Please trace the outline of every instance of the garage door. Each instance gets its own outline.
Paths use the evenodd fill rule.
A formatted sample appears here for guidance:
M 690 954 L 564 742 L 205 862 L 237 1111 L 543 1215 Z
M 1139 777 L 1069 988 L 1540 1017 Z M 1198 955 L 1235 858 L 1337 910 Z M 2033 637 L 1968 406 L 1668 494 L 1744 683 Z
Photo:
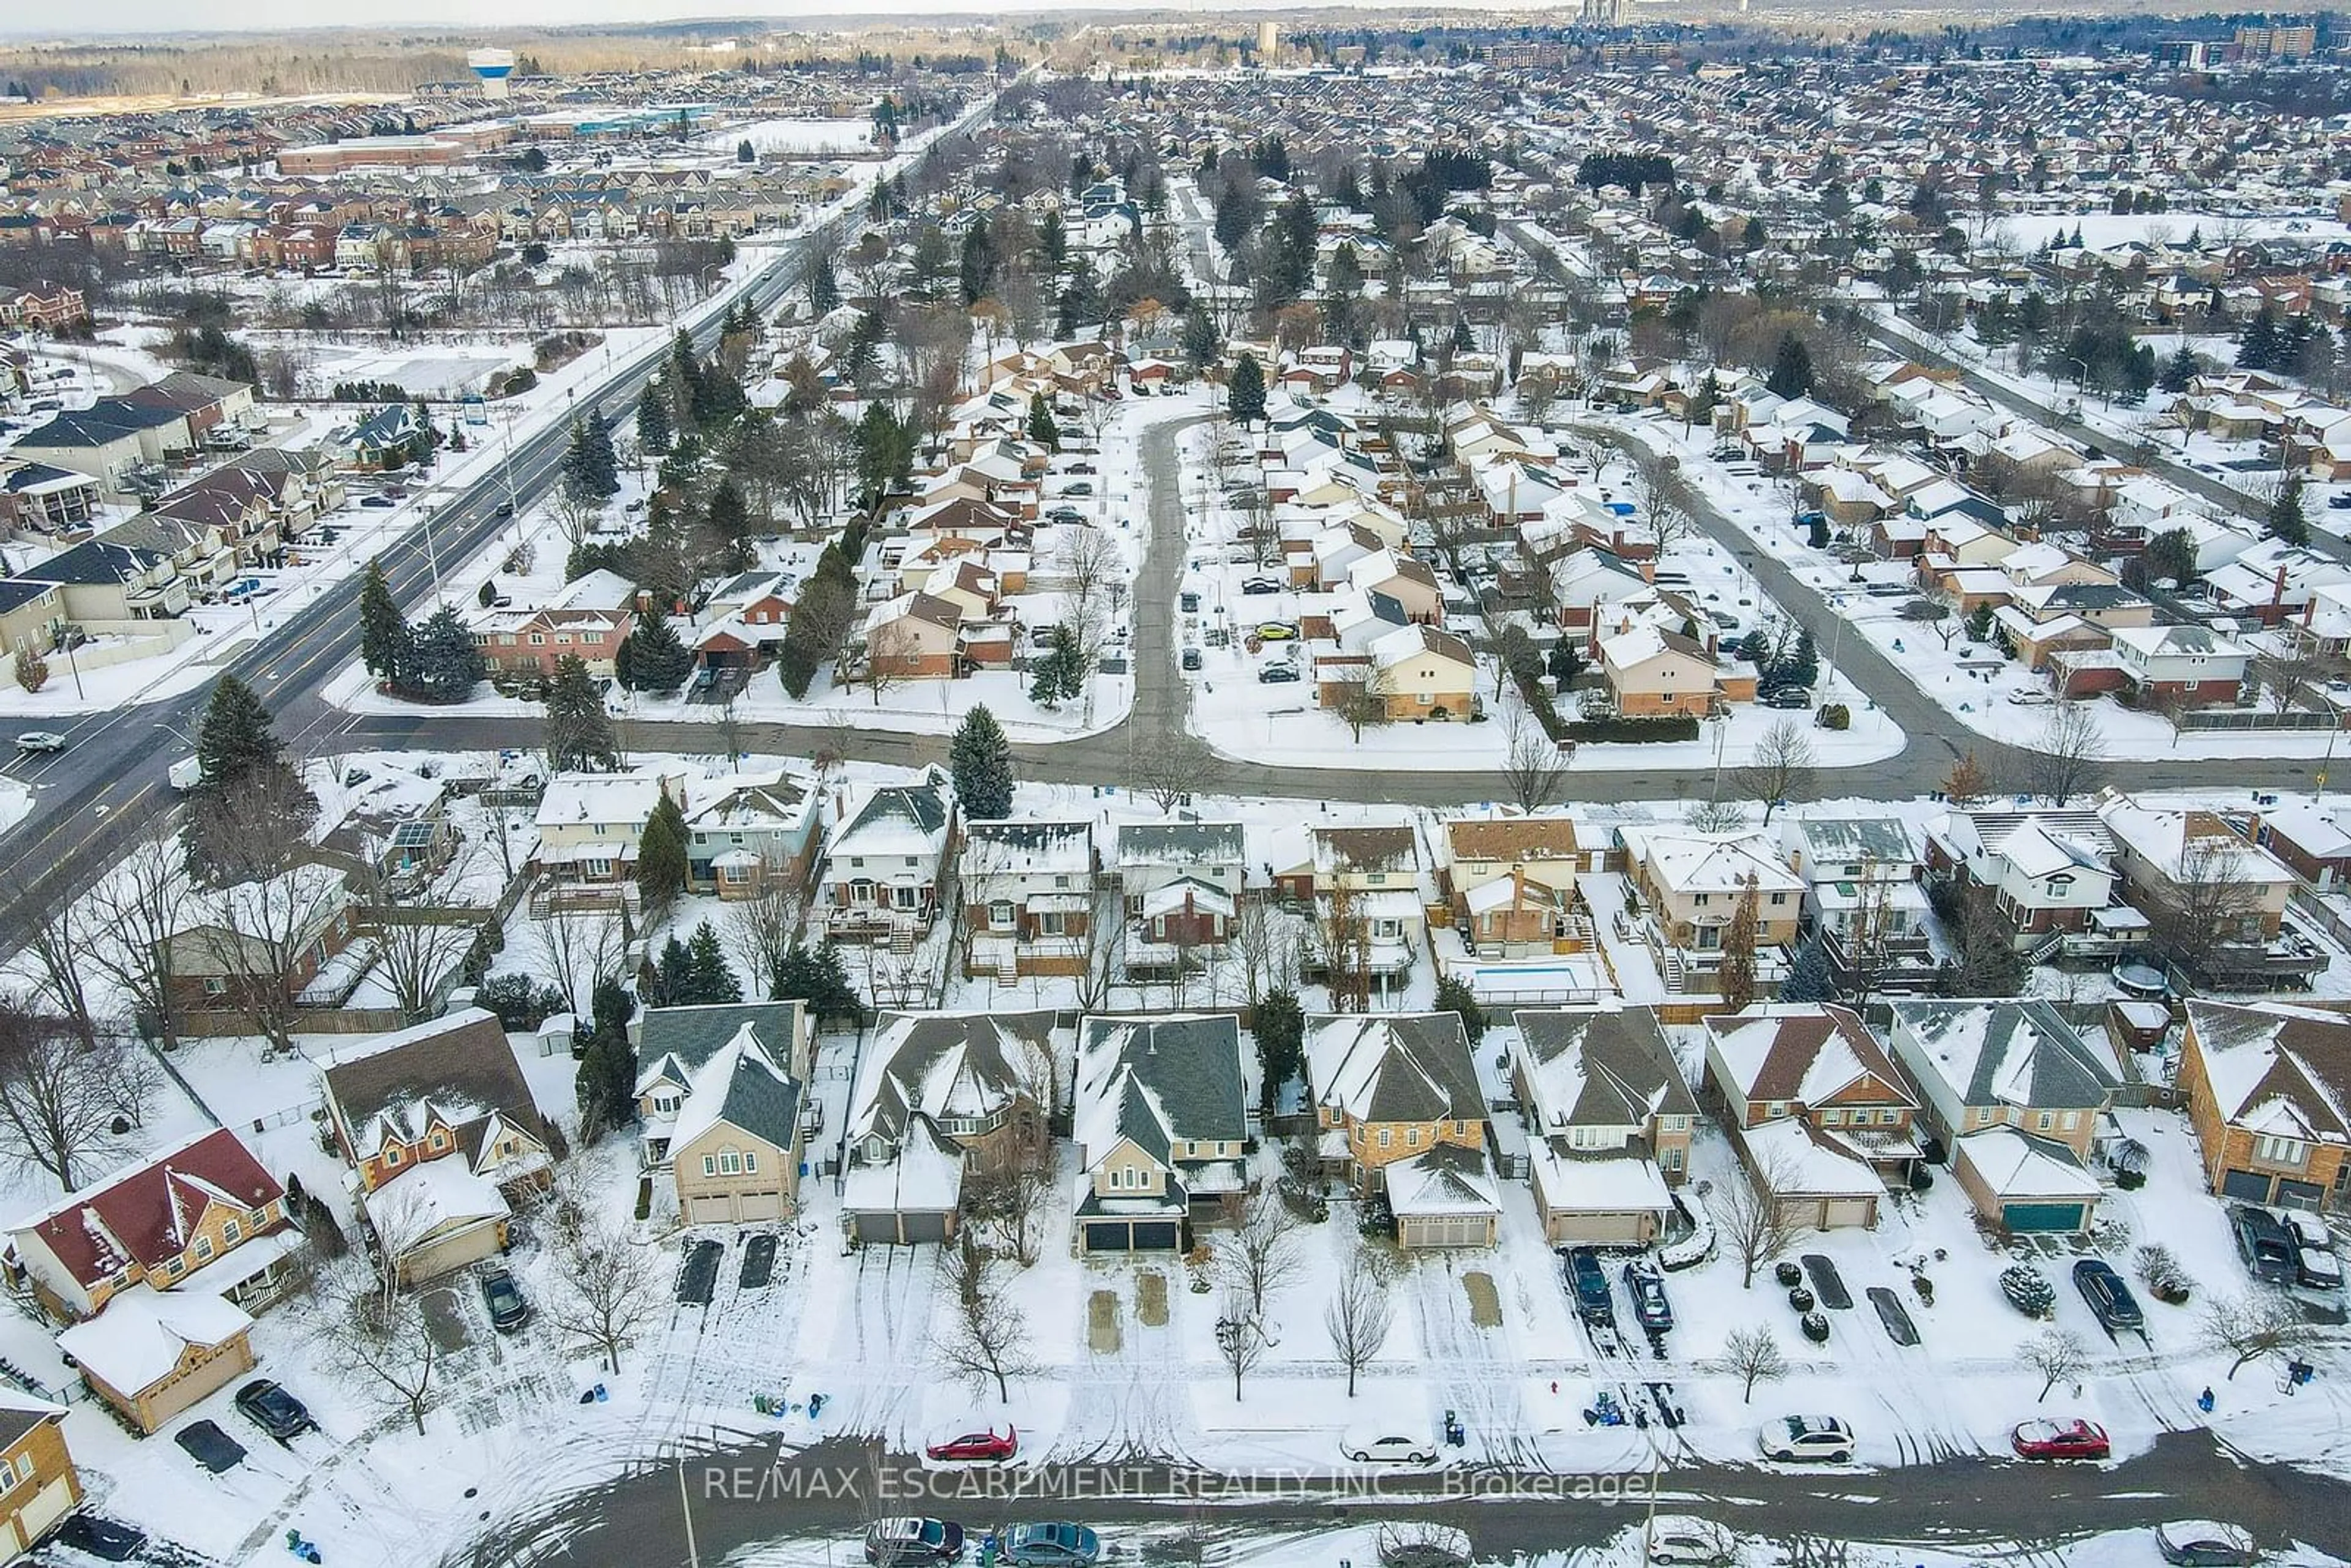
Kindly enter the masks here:
M 2020 1233 L 2044 1232 L 2070 1232 L 2081 1229 L 2085 1217 L 2082 1203 L 2013 1204 L 2002 1206 L 2002 1223 L 2009 1231 Z
M 1870 1223 L 1874 1214 L 1874 1200 L 1866 1197 L 1848 1197 L 1825 1200 L 1823 1206 L 1823 1228 L 1865 1227 Z
M 1622 1214 L 1570 1214 L 1560 1216 L 1551 1239 L 1556 1244 L 1637 1245 L 1648 1239 L 1649 1216 L 1636 1212 Z
M 859 1213 L 853 1218 L 853 1234 L 861 1243 L 878 1245 L 893 1244 L 897 1239 L 896 1216 L 886 1213 Z
M 1179 1227 L 1177 1221 L 1138 1222 L 1133 1226 L 1134 1249 L 1173 1251 L 1179 1249 Z
M 741 1195 L 737 1203 L 737 1218 L 738 1221 L 749 1222 L 777 1219 L 780 1218 L 780 1199 L 778 1195 L 773 1193 Z
M 2318 1185 L 2280 1177 L 2272 1201 L 2281 1207 L 2316 1211 L 2324 1191 Z
M 908 1213 L 901 1217 L 904 1238 L 909 1243 L 943 1243 L 948 1239 L 949 1215 L 944 1211 L 933 1213 Z
M 718 1224 L 729 1222 L 733 1218 L 730 1198 L 725 1195 L 694 1197 L 690 1199 L 686 1217 L 689 1223 L 701 1224 Z
M 1409 1248 L 1471 1247 L 1484 1245 L 1488 1241 L 1489 1222 L 1479 1216 L 1437 1216 L 1409 1218 L 1403 1222 L 1402 1244 Z
M 2268 1176 L 2241 1170 L 2227 1172 L 2224 1176 L 2221 1196 L 2228 1198 L 2262 1203 L 2269 1202 L 2271 1181 Z
M 1123 1223 L 1091 1221 L 1085 1225 L 1085 1244 L 1088 1252 L 1126 1251 L 1130 1248 L 1129 1227 Z

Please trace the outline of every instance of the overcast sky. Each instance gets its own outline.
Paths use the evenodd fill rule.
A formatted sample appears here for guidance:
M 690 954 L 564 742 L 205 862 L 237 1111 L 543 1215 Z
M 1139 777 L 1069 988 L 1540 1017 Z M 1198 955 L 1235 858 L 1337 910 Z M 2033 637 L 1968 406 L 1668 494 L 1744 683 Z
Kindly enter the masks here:
M 758 16 L 784 20 L 812 17 L 830 22 L 882 16 L 1004 15 L 1008 7 L 983 0 L 863 0 L 761 5 L 743 0 L 357 0 L 356 4 L 327 5 L 319 0 L 89 0 L 64 10 L 26 3 L 20 14 L 16 4 L 0 5 L 0 35 L 47 37 L 66 15 L 89 33 L 166 33 L 194 29 L 255 31 L 332 25 L 395 26 L 405 24 L 493 29 L 508 26 Z M 1016 10 L 1155 10 L 1199 15 L 1270 8 L 1280 0 L 1217 0 L 1212 5 L 1175 0 L 1022 0 Z

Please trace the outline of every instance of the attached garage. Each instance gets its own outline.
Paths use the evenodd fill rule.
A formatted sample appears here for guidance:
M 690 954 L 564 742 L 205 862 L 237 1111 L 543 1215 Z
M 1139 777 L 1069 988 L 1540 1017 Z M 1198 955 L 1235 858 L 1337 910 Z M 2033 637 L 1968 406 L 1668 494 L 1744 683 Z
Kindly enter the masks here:
M 2272 1179 L 2268 1175 L 2242 1170 L 2233 1170 L 2224 1173 L 2220 1196 L 2229 1199 L 2263 1204 L 2270 1202 Z
M 2072 1233 L 2083 1229 L 2086 1226 L 2087 1206 L 2080 1202 L 2058 1203 L 2011 1203 L 2002 1205 L 2000 1223 L 2011 1233 Z
M 1082 1239 L 1087 1253 L 1109 1253 L 1133 1251 L 1179 1251 L 1182 1226 L 1177 1220 L 1089 1219 L 1083 1223 Z
M 1819 1228 L 1866 1228 L 1875 1224 L 1878 1202 L 1875 1195 L 1828 1198 L 1823 1202 Z
M 1443 1214 L 1397 1217 L 1399 1244 L 1405 1249 L 1489 1247 L 1495 1243 L 1498 1218 L 1491 1214 Z
M 732 1200 L 728 1195 L 698 1195 L 688 1199 L 685 1219 L 691 1224 L 723 1224 L 731 1222 L 734 1217 Z
M 1529 1168 L 1536 1203 L 1543 1220 L 1546 1240 L 1552 1245 L 1644 1245 L 1657 1237 L 1672 1202 L 1671 1192 L 1655 1162 L 1641 1155 L 1615 1151 L 1596 1155 L 1568 1151 L 1560 1140 L 1541 1140 L 1531 1148 Z
M 1384 1166 L 1378 1173 L 1396 1221 L 1398 1244 L 1406 1249 L 1492 1246 L 1499 1223 L 1499 1196 L 1481 1147 L 1447 1144 Z
M 850 1216 L 851 1234 L 861 1243 L 871 1245 L 906 1245 L 944 1243 L 952 1237 L 953 1214 L 946 1212 L 916 1212 L 887 1210 L 860 1212 Z
M 2069 1146 L 2001 1126 L 1966 1135 L 1958 1141 L 1952 1161 L 1953 1176 L 1980 1214 L 2013 1234 L 2076 1234 L 2091 1225 L 2104 1189 Z
M 1874 1228 L 1886 1188 L 1884 1180 L 1869 1163 L 1809 1126 L 1801 1117 L 1790 1116 L 1738 1131 L 1750 1177 L 1766 1187 L 1776 1207 L 1792 1222 L 1819 1230 Z

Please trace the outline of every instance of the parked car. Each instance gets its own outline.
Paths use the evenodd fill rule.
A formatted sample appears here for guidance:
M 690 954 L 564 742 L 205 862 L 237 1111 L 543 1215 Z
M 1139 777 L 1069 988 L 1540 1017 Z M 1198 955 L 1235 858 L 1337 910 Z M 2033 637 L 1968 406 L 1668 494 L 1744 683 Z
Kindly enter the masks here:
M 957 1522 L 922 1518 L 902 1517 L 879 1520 L 867 1530 L 863 1553 L 868 1563 L 889 1565 L 947 1563 L 959 1560 L 965 1548 L 965 1529 Z
M 1837 1417 L 1792 1415 L 1763 1424 L 1759 1432 L 1759 1445 L 1763 1456 L 1770 1458 L 1844 1463 L 1853 1459 L 1857 1443 L 1854 1432 Z
M 2291 1233 L 2270 1211 L 2252 1205 L 2241 1203 L 2230 1206 L 2229 1216 L 2231 1232 L 2241 1260 L 2257 1281 L 2275 1284 L 2293 1284 L 2296 1280 L 2295 1246 Z
M 1072 476 L 1092 476 L 1097 472 L 1093 465 L 1084 462 L 1078 462 L 1068 465 L 1062 471 Z
M 1048 521 L 1063 524 L 1082 524 L 1085 519 L 1082 513 L 1071 507 L 1061 506 L 1049 510 L 1043 515 Z
M 511 1333 L 518 1330 L 529 1321 L 533 1311 L 511 1274 L 504 1268 L 493 1268 L 482 1276 L 480 1285 L 483 1299 L 494 1329 L 500 1333 Z
M 2283 1210 L 2280 1219 L 2291 1234 L 2295 1246 L 2298 1282 L 2305 1288 L 2326 1290 L 2340 1289 L 2344 1281 L 2340 1262 L 2333 1249 L 2331 1232 L 2316 1215 L 2298 1210 Z
M 1100 1559 L 1100 1541 L 1093 1530 L 1068 1522 L 1019 1524 L 1006 1533 L 1000 1560 L 1019 1568 L 1090 1568 Z
M 1085 497 L 1093 495 L 1093 487 L 1091 482 L 1081 480 L 1064 486 L 1061 493 L 1065 496 Z
M 1605 1273 L 1593 1249 L 1577 1246 L 1569 1251 L 1566 1265 L 1570 1284 L 1575 1297 L 1579 1315 L 1588 1322 L 1614 1323 L 1614 1306 Z
M 1278 580 L 1270 577 L 1255 576 L 1244 580 L 1240 591 L 1245 595 L 1258 595 L 1275 594 L 1282 591 L 1285 585 Z
M 1648 1545 L 1647 1556 L 1650 1563 L 1671 1564 L 1697 1564 L 1710 1568 L 1730 1563 L 1736 1554 L 1736 1539 L 1726 1527 L 1693 1515 L 1661 1514 L 1648 1521 L 1645 1533 Z
M 2110 1455 L 2110 1442 L 2103 1427 L 2085 1419 L 2076 1418 L 2068 1420 L 2035 1419 L 2018 1424 L 2011 1431 L 2011 1444 L 2018 1456 L 2032 1459 L 2103 1459 Z
M 1813 698 L 1809 690 L 1799 687 L 1788 687 L 1776 690 L 1758 697 L 1759 706 L 1776 710 L 1802 710 L 1813 706 Z
M 219 1474 L 235 1467 L 246 1458 L 246 1450 L 212 1420 L 203 1419 L 192 1423 L 174 1436 L 174 1442 L 211 1473 Z
M 1179 594 L 1179 610 L 1186 613 L 1196 613 L 1200 607 L 1200 596 L 1196 591 L 1186 591 Z
M 2256 1562 L 2258 1555 L 2252 1538 L 2244 1529 L 2220 1521 L 2190 1520 L 2162 1523 L 2155 1528 L 2156 1544 L 2166 1562 L 2195 1568 L 2233 1568 Z
M 66 1521 L 56 1539 L 63 1546 L 108 1562 L 130 1561 L 146 1542 L 146 1533 L 132 1526 L 83 1511 Z
M 1180 669 L 1188 672 L 1196 672 L 1202 668 L 1203 659 L 1201 651 L 1197 648 L 1187 646 L 1181 650 L 1179 656 Z
M 1286 641 L 1294 639 L 1298 635 L 1296 627 L 1284 622 L 1270 622 L 1257 626 L 1255 634 L 1262 642 Z
M 1301 673 L 1296 665 L 1286 662 L 1274 662 L 1260 667 L 1257 677 L 1260 684 L 1276 684 L 1297 683 L 1303 679 Z
M 2054 698 L 2050 693 L 2032 687 L 2018 687 L 2008 693 L 2006 700 L 2011 705 L 2022 706 L 2053 706 Z
M 2112 1334 L 2119 1331 L 2144 1332 L 2144 1312 L 2126 1283 L 2111 1266 L 2097 1259 L 2083 1259 L 2074 1265 L 2074 1275 L 2075 1286 L 2103 1326 Z
M 396 503 L 390 497 L 381 495 L 371 495 L 361 497 L 359 504 L 362 507 L 375 509 L 382 509 L 393 507 Z
M 16 738 L 16 746 L 21 752 L 56 753 L 64 749 L 67 744 L 66 737 L 55 732 L 40 731 L 22 732 Z
M 1343 1436 L 1340 1448 L 1344 1457 L 1357 1463 L 1382 1462 L 1431 1464 L 1437 1458 L 1438 1446 L 1433 1436 L 1399 1436 L 1393 1427 L 1353 1427 Z
M 243 1385 L 233 1397 L 236 1408 L 283 1445 L 304 1431 L 318 1431 L 318 1425 L 301 1401 L 272 1379 L 256 1379 Z
M 1643 1329 L 1651 1333 L 1664 1333 L 1674 1327 L 1674 1316 L 1661 1275 L 1635 1262 L 1628 1262 L 1624 1268 L 1623 1278 L 1634 1302 L 1635 1319 Z
M 1003 1460 L 1014 1457 L 1018 1450 L 1017 1427 L 1008 1426 L 1005 1433 L 998 1435 L 991 1427 L 981 1432 L 967 1433 L 926 1448 L 926 1456 L 933 1460 Z

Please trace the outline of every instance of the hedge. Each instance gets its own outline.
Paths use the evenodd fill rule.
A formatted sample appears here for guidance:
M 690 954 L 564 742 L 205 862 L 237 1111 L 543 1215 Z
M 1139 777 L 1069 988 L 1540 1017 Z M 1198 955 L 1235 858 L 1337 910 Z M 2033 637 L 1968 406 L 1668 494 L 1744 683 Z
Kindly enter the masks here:
M 1580 742 L 1640 744 L 1695 740 L 1700 736 L 1699 721 L 1695 716 L 1637 717 L 1618 716 L 1603 719 L 1581 720 L 1562 726 L 1565 737 Z

